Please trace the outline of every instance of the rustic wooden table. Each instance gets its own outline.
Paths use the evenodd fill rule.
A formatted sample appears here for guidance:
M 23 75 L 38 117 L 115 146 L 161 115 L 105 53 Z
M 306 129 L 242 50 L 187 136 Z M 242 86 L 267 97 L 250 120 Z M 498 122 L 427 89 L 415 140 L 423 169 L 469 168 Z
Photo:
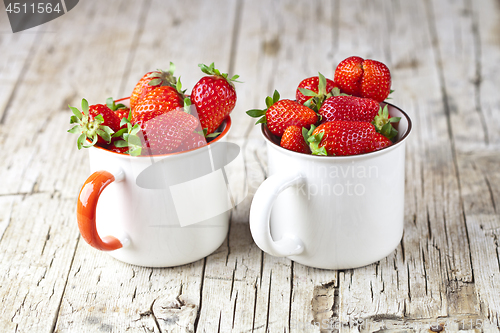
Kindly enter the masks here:
M 81 1 L 71 12 L 53 21 L 21 33 L 12 34 L 4 9 L 0 10 L 0 207 L 0 332 L 330 332 L 419 331 L 444 330 L 499 332 L 500 316 L 500 93 L 500 4 L 499 0 L 375 1 L 274 1 L 254 0 L 182 1 Z M 76 195 L 89 172 L 87 151 L 76 151 L 74 137 L 66 132 L 70 113 L 67 104 L 77 105 L 83 96 L 95 104 L 110 96 L 126 97 L 144 72 L 166 66 L 173 60 L 185 87 L 192 87 L 201 74 L 196 64 L 215 62 L 221 69 L 241 75 L 230 140 L 241 146 L 244 161 L 235 172 L 242 184 L 240 196 L 249 193 L 232 214 L 230 232 L 224 244 L 207 258 L 185 266 L 162 269 L 141 268 L 122 263 L 88 246 L 79 236 L 75 215 Z M 263 253 L 252 241 L 248 223 L 249 204 L 256 189 L 266 176 L 266 154 L 263 140 L 244 110 L 264 106 L 264 98 L 277 88 L 284 97 L 293 98 L 297 83 L 320 72 L 331 78 L 337 63 L 352 54 L 379 60 L 391 67 L 394 92 L 392 102 L 408 112 L 415 128 L 407 142 L 406 169 L 405 231 L 400 246 L 385 259 L 363 268 L 337 271 L 314 269 Z

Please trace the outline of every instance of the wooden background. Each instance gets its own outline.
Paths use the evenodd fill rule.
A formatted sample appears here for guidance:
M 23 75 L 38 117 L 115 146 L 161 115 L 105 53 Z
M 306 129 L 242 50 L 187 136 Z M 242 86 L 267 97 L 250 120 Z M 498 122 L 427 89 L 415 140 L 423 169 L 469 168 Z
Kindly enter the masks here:
M 378 330 L 424 332 L 437 323 L 446 324 L 445 330 L 499 332 L 500 294 L 500 92 L 500 0 L 440 0 L 432 1 L 378 0 L 328 1 L 202 0 L 81 1 L 69 14 L 36 28 L 12 35 L 5 11 L 0 9 L 0 276 L 0 332 L 373 332 Z M 147 71 L 166 67 L 173 61 L 185 87 L 192 87 L 202 74 L 196 64 L 214 62 L 221 70 L 241 75 L 230 140 L 242 146 L 244 162 L 232 172 L 240 180 L 243 202 L 233 211 L 228 239 L 213 255 L 192 264 L 169 269 L 150 269 L 127 265 L 89 247 L 79 236 L 75 217 L 76 195 L 89 172 L 87 152 L 75 150 L 76 137 L 66 133 L 70 115 L 67 104 L 77 105 L 83 96 L 93 103 L 129 95 L 136 81 Z M 297 83 L 320 72 L 331 78 L 338 62 L 352 54 L 383 61 L 390 67 L 393 78 L 393 103 L 405 110 L 414 122 L 414 130 L 407 142 L 405 232 L 400 246 L 388 257 L 373 265 L 353 270 L 333 271 L 314 269 L 262 253 L 253 242 L 248 228 L 248 211 L 253 193 L 266 176 L 266 154 L 263 140 L 244 110 L 264 106 L 264 97 L 278 89 L 283 97 L 293 98 Z

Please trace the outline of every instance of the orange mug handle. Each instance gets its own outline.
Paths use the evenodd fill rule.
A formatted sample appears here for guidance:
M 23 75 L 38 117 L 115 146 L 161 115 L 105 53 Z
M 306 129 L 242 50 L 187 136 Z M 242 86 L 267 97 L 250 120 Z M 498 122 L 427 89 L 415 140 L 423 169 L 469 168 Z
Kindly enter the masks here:
M 124 246 L 123 242 L 113 236 L 108 236 L 101 238 L 98 234 L 96 226 L 96 209 L 98 200 L 103 190 L 110 184 L 116 180 L 115 176 L 111 173 L 107 171 L 96 171 L 87 179 L 82 187 L 78 197 L 77 210 L 77 217 L 79 229 L 82 236 L 87 243 L 98 250 L 107 251 L 116 250 Z M 123 177 L 123 173 L 121 173 L 118 177 Z

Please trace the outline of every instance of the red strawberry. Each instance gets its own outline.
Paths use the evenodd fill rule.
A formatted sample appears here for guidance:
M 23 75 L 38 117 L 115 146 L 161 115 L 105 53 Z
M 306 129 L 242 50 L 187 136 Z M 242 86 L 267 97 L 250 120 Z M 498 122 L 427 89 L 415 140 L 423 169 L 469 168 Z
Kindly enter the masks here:
M 392 145 L 392 141 L 380 133 L 375 133 L 372 139 L 372 144 L 371 151 L 375 151 L 389 146 Z
M 378 102 L 372 99 L 350 96 L 332 96 L 325 100 L 318 113 L 322 116 L 322 122 L 327 122 L 335 120 L 358 121 L 372 122 L 378 113 L 380 106 Z
M 176 151 L 185 151 L 208 145 L 207 144 L 207 142 L 204 136 L 196 132 L 192 132 L 182 143 L 178 148 Z
M 337 155 L 337 156 L 362 154 L 383 148 L 388 144 L 386 140 L 383 142 L 372 124 L 367 122 L 341 121 L 333 121 L 322 124 L 314 130 L 309 140 L 312 153 L 316 155 Z
M 308 78 L 301 81 L 298 86 L 296 92 L 296 101 L 301 104 L 312 108 L 317 111 L 321 106 L 322 102 L 328 97 L 328 95 L 336 86 L 335 82 L 329 79 L 326 79 L 320 72 L 318 76 Z
M 296 126 L 292 125 L 287 128 L 284 133 L 281 139 L 280 146 L 289 150 L 301 153 L 310 154 L 311 152 L 309 146 L 306 142 L 303 133 L 303 128 Z
M 113 111 L 114 111 L 117 116 L 120 120 L 120 124 L 123 118 L 127 118 L 128 120 L 130 109 L 123 104 L 122 103 L 116 104 L 114 99 L 110 96 L 106 101 L 106 105 Z M 125 128 L 127 124 L 122 124 L 121 129 Z
M 174 64 L 170 62 L 170 67 L 169 71 L 158 70 L 146 73 L 138 82 L 134 88 L 130 97 L 130 105 L 131 109 L 134 109 L 141 99 L 147 95 L 151 91 L 155 88 L 158 87 L 167 85 L 172 86 L 176 86 L 176 79 L 173 75 L 175 68 Z
M 97 143 L 101 145 L 111 142 L 111 136 L 120 129 L 120 120 L 114 112 L 105 105 L 101 104 L 93 105 L 89 107 L 87 100 L 83 99 L 82 102 L 82 112 L 76 108 L 69 106 L 73 113 L 70 123 L 77 124 L 67 132 L 74 133 L 79 133 L 80 135 L 77 141 L 78 149 L 91 147 Z M 93 141 L 87 145 L 84 144 L 87 139 Z
M 162 86 L 154 89 L 147 94 L 132 110 L 132 124 L 139 124 L 142 128 L 146 122 L 153 118 L 179 108 L 182 108 L 184 104 L 181 96 L 175 88 L 168 86 Z
M 174 110 L 164 114 L 160 115 L 145 122 L 143 129 L 145 144 L 148 149 L 143 149 L 143 154 L 145 150 L 150 154 L 164 154 L 172 152 L 181 145 L 195 129 L 199 123 L 196 117 L 183 111 Z
M 318 120 L 318 116 L 314 111 L 307 107 L 294 101 L 285 99 L 281 101 L 279 93 L 275 91 L 272 97 L 266 97 L 266 104 L 268 108 L 263 110 L 255 109 L 247 111 L 247 114 L 253 117 L 262 117 L 255 123 L 267 123 L 268 128 L 273 134 L 281 137 L 285 131 L 287 127 L 294 125 L 309 129 L 311 125 L 316 123 Z
M 192 90 L 191 97 L 191 101 L 196 107 L 202 128 L 207 128 L 207 134 L 213 133 L 234 108 L 236 103 L 237 97 L 233 82 L 239 82 L 235 80 L 240 76 L 236 75 L 229 79 L 228 74 L 222 73 L 214 67 L 214 62 L 209 66 L 201 64 L 199 66 L 204 73 L 209 75 L 202 78 L 196 83 Z
M 124 118 L 128 118 L 130 110 L 129 108 L 124 108 L 126 109 L 119 109 L 115 111 L 115 113 L 118 117 L 120 120 Z
M 386 65 L 380 62 L 368 59 L 366 60 L 360 57 L 354 56 L 346 59 L 339 63 L 335 71 L 335 75 L 334 80 L 342 92 L 359 97 L 371 98 L 379 102 L 385 100 L 390 93 L 391 81 L 391 77 L 390 72 Z

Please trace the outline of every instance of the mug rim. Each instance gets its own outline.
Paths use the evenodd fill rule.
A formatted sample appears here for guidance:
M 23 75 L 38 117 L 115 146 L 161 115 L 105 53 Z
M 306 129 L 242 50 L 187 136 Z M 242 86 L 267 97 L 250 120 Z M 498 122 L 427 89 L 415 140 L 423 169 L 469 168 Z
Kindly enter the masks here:
M 266 142 L 272 144 L 274 148 L 284 153 L 291 154 L 296 154 L 294 156 L 303 156 L 303 158 L 313 158 L 315 159 L 320 158 L 337 159 L 362 158 L 377 155 L 394 149 L 404 143 L 404 142 L 409 135 L 412 129 L 412 122 L 410 118 L 407 113 L 400 108 L 390 103 L 382 102 L 382 106 L 387 105 L 393 107 L 399 111 L 406 119 L 408 123 L 408 127 L 406 131 L 400 139 L 389 147 L 386 147 L 379 150 L 355 155 L 329 156 L 316 155 L 308 154 L 301 153 L 286 149 L 282 147 L 272 139 L 276 136 L 270 132 L 266 124 L 261 124 L 261 133 L 264 138 Z
M 133 156 L 129 154 L 112 151 L 107 149 L 100 146 L 95 145 L 91 147 L 97 149 L 120 156 L 135 158 L 141 158 L 162 157 L 173 156 L 197 150 L 206 146 L 202 146 L 183 151 L 177 152 L 173 152 L 165 154 L 152 154 Z M 218 141 L 228 134 L 232 124 L 232 121 L 229 114 L 221 123 L 225 125 L 223 131 L 215 138 L 209 142 L 207 142 L 207 146 L 213 143 Z M 130 99 L 130 97 L 126 97 L 115 100 L 115 103 Z

